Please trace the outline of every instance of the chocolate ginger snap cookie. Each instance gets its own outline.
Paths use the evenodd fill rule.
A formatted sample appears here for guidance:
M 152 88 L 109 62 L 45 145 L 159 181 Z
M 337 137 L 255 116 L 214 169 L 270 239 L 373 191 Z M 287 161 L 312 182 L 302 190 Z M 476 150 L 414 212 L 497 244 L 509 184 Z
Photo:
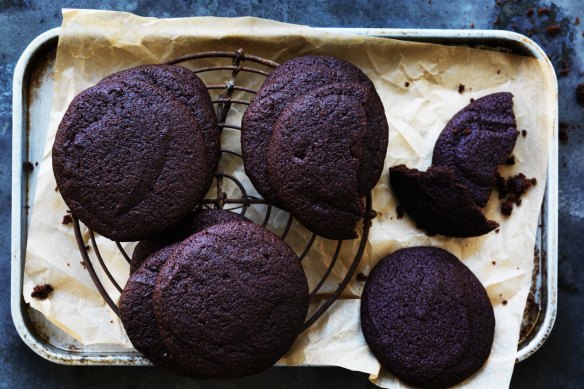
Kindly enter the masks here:
M 381 260 L 373 269 L 364 288 L 361 305 L 361 326 L 368 345 L 383 367 L 409 385 L 432 388 L 444 388 L 461 382 L 479 370 L 489 356 L 494 336 L 495 319 L 493 309 L 484 287 L 469 269 L 453 255 L 442 249 L 430 247 L 414 247 L 397 251 Z
M 190 212 L 206 192 L 213 171 L 208 168 L 205 150 L 205 142 L 199 125 L 189 110 L 169 93 L 144 82 L 128 81 L 123 82 L 112 81 L 100 83 L 82 92 L 73 99 L 59 126 L 52 149 L 53 170 L 60 193 L 73 214 L 95 231 L 113 240 L 128 241 L 146 239 L 175 224 Z
M 387 144 L 387 128 L 383 107 L 374 90 L 360 84 L 331 84 L 313 90 L 289 103 L 274 126 L 268 149 L 268 175 L 274 192 L 282 204 L 308 229 L 326 238 L 335 239 L 351 239 L 356 237 L 356 225 L 364 213 L 363 197 L 376 183 L 382 170 Z M 372 134 L 381 134 L 385 142 L 371 142 L 372 138 L 379 140 L 378 136 Z
M 353 65 L 338 58 L 327 56 L 304 56 L 294 58 L 277 67 L 268 77 L 258 92 L 253 98 L 242 119 L 242 126 L 241 139 L 245 171 L 250 178 L 254 186 L 263 197 L 275 204 L 285 207 L 274 194 L 273 188 L 268 176 L 268 169 L 267 156 L 270 139 L 274 126 L 280 115 L 291 101 L 321 86 L 337 83 L 357 83 L 371 89 L 376 99 L 379 99 L 372 83 L 363 72 Z M 384 151 L 387 146 L 387 124 L 384 117 L 377 131 L 371 132 L 369 142 L 373 145 L 378 145 Z M 368 160 L 372 167 L 382 165 L 386 153 L 377 153 Z
M 139 66 L 117 72 L 106 77 L 100 82 L 117 81 L 136 81 L 145 82 L 161 88 L 170 93 L 179 101 L 185 104 L 194 116 L 200 126 L 205 142 L 205 151 L 207 158 L 207 167 L 214 172 L 220 156 L 220 134 L 212 101 L 204 83 L 195 73 L 181 66 L 164 64 L 140 65 Z
M 193 377 L 204 378 L 232 378 L 253 374 L 268 368 L 280 359 L 293 343 L 302 327 L 308 309 L 308 285 L 298 257 L 283 241 L 263 227 L 252 223 L 232 222 L 212 226 L 183 241 L 172 257 L 162 266 L 157 279 L 153 297 L 154 309 L 163 342 L 173 360 Z
M 459 112 L 449 121 L 437 140 L 434 148 L 432 166 L 448 166 L 453 170 L 459 183 L 466 187 L 474 202 L 481 208 L 485 206 L 496 183 L 496 175 L 498 167 L 505 163 L 514 148 L 517 137 L 517 130 L 513 107 L 513 94 L 506 92 L 501 92 L 488 95 L 473 101 Z
M 176 248 L 177 243 L 163 248 L 149 256 L 144 262 L 129 278 L 121 295 L 119 305 L 121 319 L 127 334 L 133 346 L 155 364 L 181 374 L 183 373 L 170 356 L 163 344 L 152 304 L 152 297 L 157 276 L 161 267 L 169 258 Z
M 168 230 L 161 232 L 156 238 L 139 242 L 135 247 L 132 256 L 130 264 L 130 274 L 137 270 L 145 259 L 155 252 L 175 242 L 179 242 L 196 233 L 210 226 L 235 221 L 250 221 L 241 214 L 225 210 L 213 209 L 198 209 L 190 214 L 177 225 Z

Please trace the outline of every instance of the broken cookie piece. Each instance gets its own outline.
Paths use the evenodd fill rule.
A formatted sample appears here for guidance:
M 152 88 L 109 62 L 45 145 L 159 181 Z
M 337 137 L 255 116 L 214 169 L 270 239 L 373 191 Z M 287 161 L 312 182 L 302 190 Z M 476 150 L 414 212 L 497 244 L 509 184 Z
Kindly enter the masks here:
M 506 163 L 515 145 L 517 137 L 517 130 L 515 118 L 513 111 L 513 94 L 506 92 L 501 92 L 488 95 L 475 100 L 461 110 L 449 121 L 436 142 L 433 154 L 432 166 L 441 166 L 450 167 L 459 183 L 468 189 L 469 194 L 476 205 L 482 208 L 486 205 L 492 190 L 496 183 L 496 174 L 499 166 Z
M 475 203 L 466 187 L 458 182 L 457 177 L 450 167 L 432 166 L 425 172 L 407 168 L 404 164 L 390 168 L 390 180 L 391 186 L 398 199 L 400 204 L 419 226 L 430 233 L 438 233 L 444 235 L 456 237 L 471 237 L 483 235 L 493 230 L 499 226 L 497 222 L 486 219 L 481 210 Z

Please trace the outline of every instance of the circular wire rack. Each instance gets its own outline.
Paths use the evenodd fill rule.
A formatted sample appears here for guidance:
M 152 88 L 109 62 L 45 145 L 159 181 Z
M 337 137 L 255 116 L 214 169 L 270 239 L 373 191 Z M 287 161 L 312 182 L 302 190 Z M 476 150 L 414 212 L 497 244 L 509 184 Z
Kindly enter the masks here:
M 240 126 L 226 123 L 230 111 L 234 103 L 246 107 L 250 104 L 251 97 L 257 93 L 255 89 L 237 84 L 239 75 L 250 72 L 265 78 L 279 64 L 267 59 L 245 53 L 242 48 L 235 51 L 211 51 L 192 54 L 177 58 L 166 63 L 173 64 L 217 58 L 231 60 L 231 64 L 195 67 L 192 71 L 197 74 L 221 71 L 227 73 L 224 84 L 207 85 L 208 91 L 221 91 L 218 98 L 211 100 L 215 104 L 220 132 L 225 128 L 240 131 Z M 206 208 L 223 209 L 226 204 L 231 212 L 238 210 L 244 217 L 248 209 L 255 204 L 265 205 L 266 211 L 261 224 L 264 228 L 268 225 L 274 206 L 262 198 L 248 194 L 243 184 L 234 175 L 218 170 L 215 175 L 215 186 L 217 195 L 213 198 L 204 198 L 198 207 Z M 123 289 L 110 272 L 101 254 L 93 231 L 88 228 L 90 246 L 84 241 L 79 219 L 72 214 L 75 237 L 85 266 L 98 291 L 115 314 L 120 316 L 119 308 L 107 291 L 102 280 L 96 272 L 96 266 L 100 267 L 108 281 L 121 293 Z M 346 273 L 333 292 L 320 299 L 317 306 L 307 317 L 302 329 L 304 331 L 320 318 L 337 299 L 355 274 L 363 254 L 367 242 L 371 221 L 376 215 L 372 208 L 371 193 L 365 195 L 365 213 L 358 247 Z M 308 294 L 312 303 L 338 262 L 343 241 L 339 240 L 330 263 L 315 286 Z M 313 246 L 317 235 L 312 233 L 305 247 L 297 254 L 302 262 Z M 224 189 L 227 180 L 236 186 L 241 195 L 237 198 L 227 196 Z M 284 241 L 287 237 L 293 222 L 293 215 L 288 214 L 286 225 L 280 236 Z M 131 259 L 120 243 L 116 241 L 116 246 L 129 264 Z M 221 149 L 222 157 L 227 153 L 243 160 L 241 154 L 229 150 Z M 237 99 L 232 96 L 237 90 L 250 98 L 246 99 Z M 95 267 L 88 253 L 91 247 L 98 262 Z

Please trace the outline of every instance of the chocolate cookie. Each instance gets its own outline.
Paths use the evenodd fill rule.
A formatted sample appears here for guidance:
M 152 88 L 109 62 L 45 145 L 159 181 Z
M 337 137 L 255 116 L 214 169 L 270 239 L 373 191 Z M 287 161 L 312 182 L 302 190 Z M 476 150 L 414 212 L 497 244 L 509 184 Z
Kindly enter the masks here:
M 452 168 L 459 182 L 468 189 L 473 200 L 480 208 L 485 206 L 496 183 L 496 175 L 498 167 L 506 162 L 515 145 L 517 137 L 517 131 L 513 107 L 513 94 L 506 92 L 487 95 L 474 101 L 457 113 L 448 123 L 440 135 L 435 145 L 432 162 L 432 166 L 446 166 Z
M 205 142 L 198 124 L 189 110 L 166 91 L 146 83 L 133 81 L 119 82 L 104 82 L 83 91 L 73 99 L 59 126 L 52 149 L 53 169 L 59 190 L 69 208 L 84 223 L 95 231 L 113 240 L 128 241 L 146 239 L 175 224 L 192 210 L 208 189 L 209 177 L 213 172 L 207 168 L 205 151 Z
M 407 384 L 419 387 L 444 388 L 461 382 L 480 369 L 489 356 L 494 336 L 495 321 L 493 309 L 484 287 L 469 269 L 453 255 L 442 249 L 430 247 L 414 247 L 397 251 L 381 260 L 373 269 L 363 290 L 361 306 L 361 326 L 368 345 L 383 367 Z
M 308 285 L 298 257 L 283 241 L 263 227 L 252 223 L 232 222 L 212 226 L 183 241 L 171 259 L 164 264 L 158 276 L 153 299 L 156 318 L 164 344 L 173 359 L 192 376 L 200 378 L 231 378 L 254 374 L 270 367 L 280 359 L 293 343 L 302 327 L 308 309 Z
M 494 221 L 487 220 L 480 209 L 473 201 L 466 187 L 458 183 L 455 173 L 448 167 L 431 167 L 425 172 L 421 172 L 415 169 L 408 169 L 404 164 L 390 168 L 390 179 L 391 187 L 400 204 L 412 218 L 418 226 L 432 234 L 436 233 L 456 237 L 467 237 L 478 236 L 488 233 L 500 225 Z
M 158 325 L 155 318 L 152 302 L 152 296 L 157 276 L 161 266 L 168 260 L 176 248 L 177 244 L 165 247 L 149 256 L 142 266 L 130 276 L 121 295 L 119 305 L 121 319 L 127 334 L 134 347 L 155 364 L 177 372 L 182 373 L 170 356 L 163 345 Z
M 276 68 L 266 80 L 251 102 L 243 116 L 241 138 L 245 171 L 260 194 L 265 198 L 281 207 L 279 200 L 274 196 L 267 169 L 267 156 L 269 141 L 274 125 L 287 104 L 296 98 L 322 86 L 337 83 L 359 83 L 371 89 L 372 98 L 377 106 L 381 104 L 373 85 L 366 75 L 353 65 L 338 58 L 326 56 L 302 56 L 290 60 Z M 387 124 L 384 116 L 382 121 L 376 125 L 378 130 L 371 132 L 369 142 L 383 151 L 387 146 Z M 377 166 L 382 165 L 385 158 L 385 153 L 378 153 L 371 158 L 371 171 Z M 372 178 L 376 175 L 372 172 L 368 177 Z
M 363 197 L 376 183 L 380 175 L 387 144 L 387 138 L 384 145 L 370 143 L 370 134 L 377 132 L 387 133 L 387 127 L 378 127 L 385 119 L 383 108 L 374 91 L 360 84 L 331 84 L 313 90 L 289 103 L 274 126 L 268 149 L 268 175 L 274 192 L 282 204 L 308 229 L 324 237 L 332 239 L 350 239 L 356 237 L 356 225 L 364 213 Z
M 156 65 L 143 65 L 117 72 L 106 77 L 100 82 L 119 81 L 126 81 L 131 80 L 149 83 L 165 90 L 170 93 L 178 100 L 186 105 L 194 116 L 200 126 L 205 142 L 205 146 L 208 168 L 214 172 L 220 157 L 220 134 L 214 109 L 210 96 L 205 85 L 195 73 L 183 67 L 175 65 L 158 64 Z
M 241 214 L 225 210 L 207 209 L 197 209 L 196 211 L 188 215 L 182 222 L 168 230 L 160 233 L 156 238 L 139 242 L 135 247 L 132 256 L 130 266 L 130 275 L 139 268 L 143 261 L 153 253 L 170 244 L 181 241 L 194 234 L 210 226 L 235 221 L 250 221 Z

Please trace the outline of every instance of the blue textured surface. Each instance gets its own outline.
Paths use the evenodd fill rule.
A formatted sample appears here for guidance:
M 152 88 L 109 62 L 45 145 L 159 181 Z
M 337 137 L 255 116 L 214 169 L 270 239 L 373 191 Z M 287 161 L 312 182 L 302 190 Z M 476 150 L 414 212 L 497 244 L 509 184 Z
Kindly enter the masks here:
M 584 2 L 579 0 L 547 2 L 501 0 L 484 2 L 428 0 L 397 0 L 391 1 L 346 0 L 335 2 L 301 0 L 291 4 L 265 0 L 228 2 L 213 0 L 198 2 L 182 1 L 166 2 L 150 0 L 118 1 L 51 1 L 0 0 L 0 82 L 0 346 L 0 388 L 107 387 L 191 387 L 238 388 L 242 387 L 299 388 L 338 387 L 348 388 L 371 387 L 365 375 L 337 368 L 274 368 L 257 376 L 231 381 L 194 381 L 176 377 L 155 368 L 71 367 L 55 365 L 40 358 L 25 346 L 14 329 L 10 313 L 10 232 L 11 152 L 11 94 L 14 65 L 27 44 L 41 32 L 61 24 L 61 7 L 123 10 L 146 16 L 169 17 L 214 15 L 219 16 L 236 16 L 249 15 L 314 26 L 349 27 L 446 28 L 508 29 L 527 34 L 542 45 L 558 69 L 571 68 L 567 75 L 559 76 L 560 94 L 560 121 L 567 125 L 568 142 L 560 144 L 560 204 L 559 311 L 554 331 L 540 351 L 526 361 L 517 365 L 511 386 L 515 388 L 584 388 L 584 332 L 581 324 L 584 320 L 584 265 L 579 252 L 584 223 L 584 152 L 582 145 L 584 138 L 584 107 L 576 102 L 575 85 L 584 81 L 582 52 L 584 26 Z M 557 34 L 547 33 L 546 26 L 558 23 L 560 30 Z M 537 16 L 538 7 L 550 7 L 551 15 Z M 535 16 L 527 17 L 528 8 L 535 8 Z M 574 23 L 577 16 L 583 17 L 583 25 Z

